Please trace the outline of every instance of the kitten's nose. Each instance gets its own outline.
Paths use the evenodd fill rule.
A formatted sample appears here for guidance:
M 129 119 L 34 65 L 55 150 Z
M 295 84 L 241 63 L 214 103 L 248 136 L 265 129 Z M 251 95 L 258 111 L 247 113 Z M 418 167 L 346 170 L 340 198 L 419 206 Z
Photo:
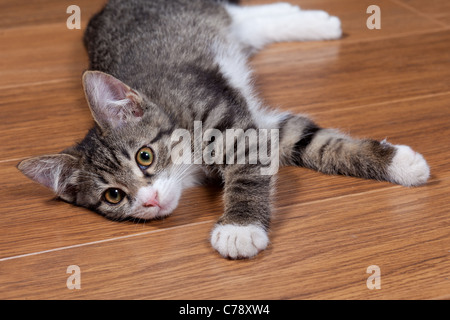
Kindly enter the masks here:
M 156 207 L 154 206 L 160 207 L 159 201 L 157 199 L 158 197 L 158 193 L 156 192 L 155 191 L 154 195 L 149 198 L 143 205 L 145 207 Z

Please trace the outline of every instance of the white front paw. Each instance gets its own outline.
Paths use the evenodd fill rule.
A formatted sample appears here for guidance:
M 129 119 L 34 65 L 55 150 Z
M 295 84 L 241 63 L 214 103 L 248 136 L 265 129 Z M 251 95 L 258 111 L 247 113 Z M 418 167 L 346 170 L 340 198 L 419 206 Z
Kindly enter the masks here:
M 250 258 L 256 255 L 260 251 L 265 249 L 269 243 L 269 239 L 265 230 L 261 227 L 257 225 L 249 225 L 243 226 L 237 225 L 228 224 L 224 225 L 216 225 L 211 234 L 211 245 L 224 257 L 232 259 L 245 258 Z
M 388 173 L 391 181 L 406 186 L 415 186 L 423 184 L 427 181 L 430 175 L 430 170 L 428 165 L 422 155 L 412 150 L 409 146 L 401 145 L 395 145 L 396 152 L 388 169 Z

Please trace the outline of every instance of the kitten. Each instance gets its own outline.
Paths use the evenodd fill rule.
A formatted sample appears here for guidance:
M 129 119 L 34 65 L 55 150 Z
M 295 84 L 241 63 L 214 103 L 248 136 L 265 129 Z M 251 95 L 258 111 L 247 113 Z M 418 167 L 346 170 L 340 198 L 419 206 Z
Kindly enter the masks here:
M 382 141 L 354 139 L 335 130 L 322 128 L 305 116 L 267 109 L 252 91 L 250 71 L 246 65 L 248 58 L 269 43 L 281 41 L 328 40 L 341 38 L 340 20 L 322 11 L 304 10 L 286 3 L 241 7 L 230 1 L 196 0 L 110 0 L 103 10 L 90 20 L 84 38 L 90 59 L 90 70 L 83 74 L 82 81 L 85 95 L 96 124 L 81 142 L 57 154 L 37 157 L 22 161 L 18 167 L 25 175 L 51 189 L 62 199 L 72 204 L 88 208 L 114 220 L 131 218 L 152 219 L 167 216 L 176 208 L 183 189 L 200 183 L 203 176 L 220 178 L 223 183 L 225 209 L 211 233 L 211 244 L 222 256 L 234 259 L 252 257 L 269 245 L 268 231 L 272 209 L 270 200 L 274 190 L 274 174 L 262 174 L 261 169 L 268 166 L 261 161 L 233 161 L 239 154 L 238 147 L 227 148 L 218 137 L 224 137 L 227 129 L 243 129 L 228 141 L 249 140 L 244 149 L 246 154 L 255 148 L 255 140 L 247 133 L 262 129 L 276 130 L 276 137 L 265 135 L 271 159 L 284 166 L 302 166 L 329 174 L 339 174 L 388 181 L 408 186 L 424 184 L 429 176 L 429 168 L 423 157 L 407 146 L 398 146 Z M 194 161 L 197 150 L 193 155 L 185 151 L 201 145 L 200 156 L 215 141 L 212 154 L 218 162 Z M 195 137 L 195 125 L 201 123 L 201 138 Z M 178 154 L 183 161 L 175 161 L 173 149 L 180 146 Z M 177 130 L 184 130 L 187 135 L 173 139 Z

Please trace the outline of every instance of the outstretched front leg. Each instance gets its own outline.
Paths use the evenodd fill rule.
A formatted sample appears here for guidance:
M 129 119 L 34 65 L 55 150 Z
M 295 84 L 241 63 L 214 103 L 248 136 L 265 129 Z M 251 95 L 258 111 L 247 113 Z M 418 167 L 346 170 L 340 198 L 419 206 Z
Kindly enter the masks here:
M 328 174 L 339 174 L 370 179 L 382 180 L 406 186 L 415 186 L 423 184 L 428 180 L 430 173 L 428 165 L 422 155 L 414 151 L 410 147 L 403 145 L 393 145 L 385 141 L 378 141 L 370 139 L 355 139 L 333 129 L 325 129 L 318 126 L 307 117 L 296 115 L 287 115 L 280 124 L 280 138 L 281 162 L 287 165 L 303 166 Z
M 273 177 L 269 175 L 260 175 L 260 166 L 254 165 L 227 165 L 224 169 L 223 174 L 225 183 L 224 188 L 224 197 L 225 209 L 224 214 L 220 217 L 211 234 L 211 245 L 223 256 L 231 259 L 248 258 L 255 256 L 260 251 L 265 249 L 269 243 L 269 239 L 267 234 L 269 226 L 271 213 L 271 198 L 273 186 Z

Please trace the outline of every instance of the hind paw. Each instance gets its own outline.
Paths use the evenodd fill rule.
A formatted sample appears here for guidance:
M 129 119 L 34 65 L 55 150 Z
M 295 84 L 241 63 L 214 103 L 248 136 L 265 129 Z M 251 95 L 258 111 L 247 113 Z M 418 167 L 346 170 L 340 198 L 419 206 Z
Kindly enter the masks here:
M 426 161 L 422 155 L 412 150 L 409 146 L 401 145 L 395 145 L 396 152 L 388 169 L 388 174 L 391 181 L 406 186 L 417 186 L 426 183 L 430 175 L 430 170 Z

